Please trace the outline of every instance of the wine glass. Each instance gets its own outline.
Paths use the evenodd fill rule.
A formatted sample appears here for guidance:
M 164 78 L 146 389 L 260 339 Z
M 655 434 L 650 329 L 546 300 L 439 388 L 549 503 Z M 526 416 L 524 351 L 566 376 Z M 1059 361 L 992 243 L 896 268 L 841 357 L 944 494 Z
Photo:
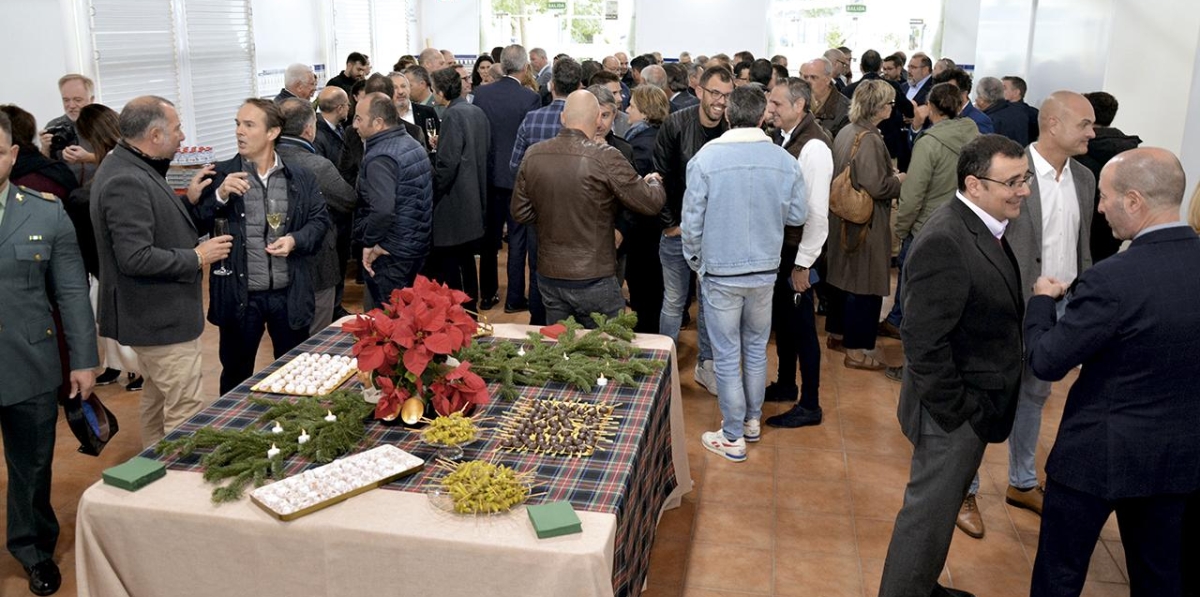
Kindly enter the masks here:
M 427 118 L 425 121 L 425 129 L 427 137 L 429 140 L 431 148 L 436 150 L 437 146 L 438 136 L 437 124 L 435 118 Z
M 229 234 L 229 224 L 227 218 L 215 218 L 214 223 L 213 232 L 214 236 L 223 236 Z M 228 276 L 232 274 L 232 270 L 226 267 L 226 259 L 222 259 L 219 263 L 219 267 L 211 270 L 211 275 L 222 276 Z
M 266 220 L 271 230 L 273 238 L 278 238 L 279 234 L 279 228 L 283 225 L 286 218 L 286 203 L 273 199 L 268 199 L 267 206 Z

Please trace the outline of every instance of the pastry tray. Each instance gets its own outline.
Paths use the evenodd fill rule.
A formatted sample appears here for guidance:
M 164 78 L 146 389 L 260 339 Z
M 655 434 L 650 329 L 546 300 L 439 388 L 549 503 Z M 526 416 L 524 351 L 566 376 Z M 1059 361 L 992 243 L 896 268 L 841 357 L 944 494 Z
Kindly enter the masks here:
M 391 445 L 381 445 L 376 447 L 303 472 L 283 480 L 255 489 L 250 495 L 251 501 L 279 520 L 290 521 L 323 509 L 365 492 L 424 470 L 425 461 L 414 455 Z M 285 492 L 303 496 L 295 505 L 283 503 L 275 498 Z M 343 488 L 335 488 L 321 478 L 339 477 L 338 473 L 346 473 Z M 365 475 L 356 469 L 371 461 L 382 466 L 368 466 Z M 314 484 L 324 491 L 311 491 Z M 309 498 L 310 491 L 317 495 Z
M 305 396 L 322 395 L 319 391 L 315 394 L 294 391 L 290 392 L 283 390 L 274 391 L 270 389 L 272 382 L 289 371 L 291 366 L 292 361 L 290 361 L 251 387 L 251 391 L 263 393 L 297 396 Z M 349 379 L 358 373 L 357 367 L 352 367 L 341 376 L 335 379 L 332 391 L 337 389 Z

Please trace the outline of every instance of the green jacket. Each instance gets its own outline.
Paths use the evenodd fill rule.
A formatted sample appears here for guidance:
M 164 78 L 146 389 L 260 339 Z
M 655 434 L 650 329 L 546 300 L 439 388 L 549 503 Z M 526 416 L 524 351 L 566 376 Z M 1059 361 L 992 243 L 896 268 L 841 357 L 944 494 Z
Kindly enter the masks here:
M 941 121 L 925 131 L 914 142 L 913 154 L 901 190 L 895 224 L 895 234 L 901 239 L 916 235 L 935 210 L 954 196 L 957 189 L 957 163 L 961 148 L 980 134 L 977 127 L 972 119 L 960 117 Z
M 56 390 L 63 383 L 56 334 L 65 333 L 71 370 L 88 369 L 98 366 L 96 329 L 88 294 L 88 284 L 73 225 L 57 198 L 11 184 L 9 188 L 3 220 L 0 224 L 0 306 L 0 406 L 9 406 Z M 58 330 L 52 316 L 52 302 L 59 306 L 64 329 Z

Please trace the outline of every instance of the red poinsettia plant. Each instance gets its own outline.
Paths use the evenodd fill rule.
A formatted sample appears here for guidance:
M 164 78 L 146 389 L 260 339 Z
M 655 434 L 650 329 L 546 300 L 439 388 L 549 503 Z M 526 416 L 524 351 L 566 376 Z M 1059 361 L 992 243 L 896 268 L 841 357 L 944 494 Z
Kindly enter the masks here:
M 424 413 L 427 404 L 432 404 L 437 415 L 446 415 L 488 403 L 489 395 L 484 380 L 471 371 L 469 362 L 459 362 L 450 355 L 470 344 L 478 326 L 461 305 L 470 298 L 464 293 L 418 275 L 412 287 L 394 290 L 389 301 L 382 306 L 343 324 L 343 331 L 353 334 L 357 340 L 353 349 L 360 370 L 369 373 L 380 394 L 375 411 L 376 418 L 391 421 L 404 412 Z

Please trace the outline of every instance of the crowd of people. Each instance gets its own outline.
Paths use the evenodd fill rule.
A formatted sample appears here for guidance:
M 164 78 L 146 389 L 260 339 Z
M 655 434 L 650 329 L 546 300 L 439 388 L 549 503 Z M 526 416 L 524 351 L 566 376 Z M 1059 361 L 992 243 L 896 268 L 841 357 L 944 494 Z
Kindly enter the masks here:
M 1054 90 L 1037 109 L 1025 103 L 1026 81 L 1016 76 L 974 78 L 948 58 L 862 51 L 856 80 L 849 48 L 834 48 L 790 70 L 786 57 L 756 58 L 748 51 L 666 61 L 657 53 L 586 60 L 510 44 L 468 61 L 434 48 L 400 58 L 387 74 L 374 73 L 369 57 L 356 51 L 323 87 L 309 65 L 290 65 L 275 100 L 248 98 L 234 114 L 237 155 L 196 170 L 185 189 L 171 189 L 165 176 L 184 138 L 179 111 L 164 97 L 138 96 L 117 112 L 94 101 L 93 81 L 75 73 L 59 80 L 65 114 L 39 129 L 28 110 L 0 105 L 0 353 L 21 366 L 0 389 L 0 417 L 9 467 L 8 548 L 25 567 L 36 595 L 57 591 L 60 576 L 52 558 L 58 530 L 48 497 L 57 393 L 72 399 L 129 374 L 128 390 L 141 389 L 141 442 L 149 447 L 202 408 L 200 336 L 206 320 L 218 328 L 222 394 L 250 379 L 264 332 L 279 357 L 357 306 L 345 305 L 344 288 L 356 268 L 367 311 L 422 274 L 468 294 L 470 311 L 528 312 L 533 325 L 637 312 L 637 331 L 678 338 L 693 320 L 699 336 L 694 382 L 718 398 L 722 427 L 699 435 L 704 448 L 736 463 L 747 460 L 765 425 L 787 429 L 821 425 L 821 357 L 840 352 L 843 366 L 900 381 L 899 426 L 914 445 L 911 475 L 885 564 L 880 596 L 968 595 L 938 584 L 955 526 L 976 539 L 986 533 L 975 495 L 984 446 L 1007 440 L 1010 462 L 1006 503 L 1044 515 L 1032 595 L 1079 595 L 1101 526 L 1114 510 L 1121 526 L 1133 595 L 1182 595 L 1186 557 L 1194 558 L 1200 467 L 1199 417 L 1200 358 L 1200 238 L 1178 218 L 1186 183 L 1177 157 L 1112 127 L 1119 103 L 1111 94 Z M 1081 363 L 1042 482 L 1034 459 L 1043 410 L 1052 385 Z M 901 340 L 905 363 L 889 363 L 876 343 L 881 335 Z M 768 384 L 767 349 L 773 332 L 779 361 L 776 379 Z M 500 296 L 499 255 L 507 244 L 507 287 Z M 764 401 L 795 403 L 764 421 Z M 1192 199 L 1192 227 L 1200 230 L 1200 201 Z M 53 341 L 64 339 L 64 376 Z

